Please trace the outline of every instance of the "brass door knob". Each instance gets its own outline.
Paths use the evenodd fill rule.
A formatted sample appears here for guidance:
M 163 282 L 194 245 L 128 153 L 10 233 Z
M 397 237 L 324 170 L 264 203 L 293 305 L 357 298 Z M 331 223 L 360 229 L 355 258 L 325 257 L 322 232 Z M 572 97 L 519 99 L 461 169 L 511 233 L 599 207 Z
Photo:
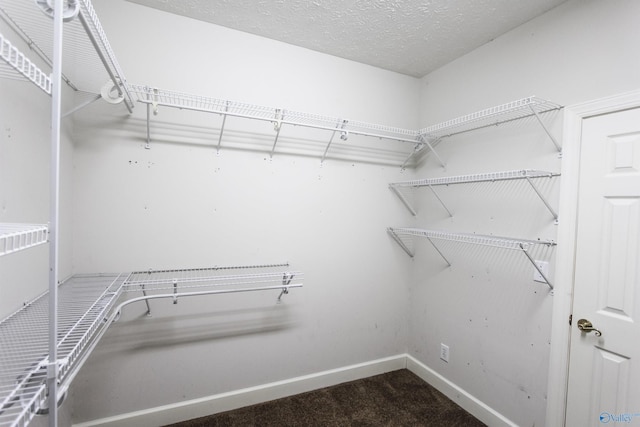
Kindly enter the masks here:
M 577 326 L 580 331 L 587 333 L 594 331 L 596 336 L 600 336 L 603 334 L 598 329 L 594 328 L 591 322 L 586 319 L 581 319 L 577 321 Z

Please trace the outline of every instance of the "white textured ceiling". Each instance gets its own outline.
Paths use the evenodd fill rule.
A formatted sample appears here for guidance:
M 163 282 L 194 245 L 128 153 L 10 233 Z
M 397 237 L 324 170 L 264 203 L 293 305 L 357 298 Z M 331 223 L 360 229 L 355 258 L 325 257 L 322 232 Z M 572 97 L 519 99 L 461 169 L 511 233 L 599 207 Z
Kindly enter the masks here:
M 506 32 L 564 2 L 566 0 L 128 0 L 134 3 L 193 18 L 382 68 L 413 76 L 420 77 L 488 42 Z

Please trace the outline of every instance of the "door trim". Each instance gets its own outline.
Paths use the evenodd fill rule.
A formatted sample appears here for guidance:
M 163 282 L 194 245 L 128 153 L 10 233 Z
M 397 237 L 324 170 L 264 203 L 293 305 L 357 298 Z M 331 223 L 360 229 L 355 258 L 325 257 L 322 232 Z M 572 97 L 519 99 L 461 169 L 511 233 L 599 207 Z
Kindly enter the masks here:
M 573 299 L 574 274 L 577 232 L 580 146 L 582 134 L 582 121 L 587 118 L 632 108 L 640 107 L 640 90 L 569 106 L 564 109 L 563 140 L 563 156 L 562 160 L 559 209 L 560 219 L 558 228 L 554 296 L 552 312 L 552 323 L 547 395 L 546 426 L 564 426 L 568 391 L 569 350 L 571 327 L 569 323 Z

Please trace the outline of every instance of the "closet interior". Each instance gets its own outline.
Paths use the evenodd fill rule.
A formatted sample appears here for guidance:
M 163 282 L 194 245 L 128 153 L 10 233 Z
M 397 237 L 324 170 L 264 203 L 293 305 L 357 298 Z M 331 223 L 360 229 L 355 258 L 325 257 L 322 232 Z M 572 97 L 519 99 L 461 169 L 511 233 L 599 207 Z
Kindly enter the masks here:
M 280 302 L 292 290 L 303 286 L 304 274 L 285 262 L 278 264 L 216 266 L 194 269 L 157 269 L 118 274 L 78 274 L 62 280 L 58 270 L 58 247 L 59 152 L 61 120 L 97 102 L 106 102 L 126 114 L 137 108 L 146 109 L 146 134 L 141 136 L 149 149 L 154 145 L 154 118 L 168 109 L 210 113 L 218 119 L 218 134 L 211 134 L 211 146 L 217 152 L 226 149 L 223 137 L 228 118 L 268 123 L 270 140 L 269 157 L 277 156 L 282 136 L 297 127 L 321 131 L 322 136 L 305 148 L 306 155 L 318 158 L 321 163 L 331 159 L 332 152 L 348 146 L 350 139 L 361 138 L 384 143 L 385 155 L 393 159 L 393 167 L 411 169 L 426 158 L 435 159 L 443 166 L 447 163 L 439 154 L 439 148 L 453 136 L 524 119 L 535 118 L 555 149 L 560 152 L 560 144 L 544 123 L 545 114 L 562 109 L 561 105 L 534 97 L 521 99 L 418 130 L 411 130 L 343 118 L 257 105 L 129 83 L 120 67 L 90 0 L 23 1 L 11 0 L 0 2 L 0 15 L 5 33 L 0 33 L 1 77 L 26 79 L 42 90 L 41 96 L 51 98 L 52 117 L 50 215 L 48 224 L 13 223 L 0 223 L 0 256 L 11 257 L 15 252 L 28 251 L 40 245 L 49 245 L 49 289 L 0 321 L 0 427 L 27 426 L 36 415 L 49 414 L 50 426 L 57 423 L 57 410 L 77 373 L 112 323 L 117 322 L 125 307 L 133 303 L 145 305 L 147 315 L 153 313 L 154 299 L 167 299 L 178 305 L 183 298 L 206 297 L 229 293 L 272 292 L 274 303 Z M 554 220 L 559 220 L 556 209 L 537 185 L 538 181 L 558 178 L 559 172 L 522 169 L 409 180 L 389 183 L 389 187 L 414 218 L 418 214 L 408 193 L 427 186 L 437 202 L 435 209 L 442 208 L 452 217 L 446 198 L 438 194 L 438 187 L 483 182 L 526 181 L 530 186 L 533 203 L 541 202 Z M 451 265 L 436 241 L 443 240 L 521 252 L 539 273 L 549 288 L 553 288 L 550 278 L 538 266 L 528 249 L 538 245 L 553 248 L 555 241 L 406 227 L 390 227 L 386 231 L 410 257 L 416 255 L 411 242 L 414 237 L 427 238 L 447 265 Z M 64 112 L 62 98 L 66 92 L 73 93 L 76 105 Z

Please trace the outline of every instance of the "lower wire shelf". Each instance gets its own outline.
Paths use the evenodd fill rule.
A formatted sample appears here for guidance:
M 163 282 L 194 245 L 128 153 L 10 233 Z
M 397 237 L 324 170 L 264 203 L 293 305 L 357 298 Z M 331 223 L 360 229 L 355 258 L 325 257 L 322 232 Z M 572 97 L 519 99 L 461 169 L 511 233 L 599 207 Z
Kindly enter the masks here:
M 451 264 L 433 240 L 443 240 L 452 241 L 460 243 L 480 245 L 504 249 L 520 251 L 526 256 L 529 261 L 544 280 L 551 290 L 553 290 L 553 286 L 549 280 L 528 252 L 529 248 L 535 245 L 542 245 L 550 247 L 556 246 L 556 242 L 549 240 L 531 240 L 473 234 L 411 228 L 400 228 L 388 227 L 387 231 L 400 247 L 411 257 L 415 255 L 402 237 L 414 238 L 414 236 L 426 238 L 447 264 L 451 267 Z
M 45 293 L 0 322 L 0 426 L 26 426 L 36 414 L 48 413 L 46 382 L 49 363 L 48 346 L 49 297 Z M 58 382 L 62 397 L 71 380 L 88 355 L 87 350 L 101 331 L 108 326 L 104 320 L 119 298 L 126 275 L 102 275 L 98 276 L 74 276 L 60 285 L 58 293 Z
M 277 302 L 293 288 L 302 287 L 303 273 L 289 269 L 289 264 L 278 264 L 173 270 L 151 270 L 117 275 L 75 275 L 61 284 L 58 293 L 58 394 L 62 401 L 71 382 L 111 323 L 117 320 L 123 308 L 127 305 L 145 300 L 150 315 L 149 299 L 171 298 L 176 304 L 179 298 L 257 291 L 279 291 Z M 47 390 L 46 383 L 49 364 L 48 347 L 49 297 L 47 292 L 40 296 L 0 322 L 0 427 L 15 427 L 28 425 L 35 415 L 48 413 Z M 130 297 L 132 291 L 142 292 L 142 296 Z

